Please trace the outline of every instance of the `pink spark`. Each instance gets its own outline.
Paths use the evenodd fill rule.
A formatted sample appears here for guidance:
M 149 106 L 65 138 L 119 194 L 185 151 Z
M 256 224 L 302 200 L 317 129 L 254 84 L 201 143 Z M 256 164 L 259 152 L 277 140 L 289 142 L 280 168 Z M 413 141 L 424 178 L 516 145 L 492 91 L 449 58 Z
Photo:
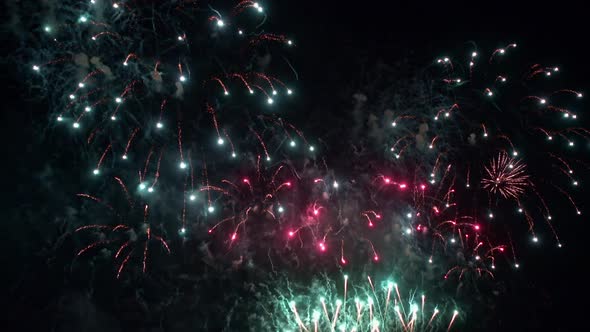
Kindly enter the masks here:
M 225 95 L 229 94 L 229 93 L 225 85 L 221 79 L 216 77 L 214 77 L 210 80 L 218 82 L 220 86 L 221 86 L 223 90 Z
M 139 130 L 139 128 L 135 128 L 133 132 L 132 133 L 129 138 L 123 154 L 124 156 L 128 154 L 127 153 L 131 145 L 132 141 Z
M 98 162 L 97 165 L 96 169 L 100 169 L 100 167 L 103 162 L 106 155 L 111 148 L 111 144 L 109 144 L 106 149 L 105 149 Z

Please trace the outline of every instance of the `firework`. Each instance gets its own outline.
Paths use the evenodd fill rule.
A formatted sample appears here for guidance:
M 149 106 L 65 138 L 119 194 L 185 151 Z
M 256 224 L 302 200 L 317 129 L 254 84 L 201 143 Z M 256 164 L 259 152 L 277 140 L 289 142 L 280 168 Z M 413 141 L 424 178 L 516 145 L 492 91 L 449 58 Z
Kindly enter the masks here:
M 29 53 L 40 62 L 31 65 L 35 81 L 43 83 L 41 92 L 53 104 L 51 117 L 60 125 L 69 125 L 77 138 L 85 141 L 88 150 L 101 155 L 92 171 L 96 175 L 104 174 L 100 169 L 104 161 L 113 158 L 123 160 L 111 167 L 111 172 L 137 170 L 149 151 L 174 142 L 178 143 L 178 156 L 167 156 L 176 159 L 182 170 L 188 165 L 184 157 L 191 151 L 183 151 L 182 142 L 212 142 L 215 150 L 207 152 L 207 161 L 211 163 L 246 157 L 255 150 L 263 151 L 270 162 L 269 149 L 278 147 L 284 139 L 310 146 L 294 127 L 273 118 L 262 120 L 264 113 L 252 114 L 250 108 L 259 108 L 260 100 L 274 110 L 294 94 L 294 89 L 267 72 L 267 65 L 256 65 L 261 56 L 271 56 L 270 51 L 284 52 L 293 43 L 285 39 L 281 45 L 268 46 L 268 54 L 259 54 L 248 42 L 259 38 L 260 21 L 266 21 L 266 13 L 258 2 L 240 1 L 226 18 L 210 4 L 190 2 L 162 2 L 155 7 L 131 2 L 117 2 L 110 6 L 101 2 L 82 3 L 66 1 L 47 20 L 55 23 L 38 32 L 43 43 Z M 258 17 L 247 20 L 244 16 L 248 10 L 256 11 Z M 276 137 L 269 131 L 279 131 L 287 136 Z M 286 60 L 286 66 L 289 71 L 294 67 Z M 266 141 L 273 137 L 280 141 Z
M 112 3 L 65 1 L 58 5 L 59 9 L 48 14 L 47 23 L 39 32 L 42 43 L 29 51 L 34 62 L 31 66 L 36 84 L 42 83 L 40 92 L 52 103 L 50 118 L 60 127 L 68 126 L 81 146 L 95 184 L 113 176 L 137 189 L 126 193 L 129 201 L 145 201 L 151 212 L 168 213 L 177 205 L 180 222 L 174 226 L 182 237 L 187 237 L 192 227 L 186 223 L 194 209 L 210 223 L 210 232 L 221 224 L 213 220 L 216 210 L 215 202 L 223 198 L 217 194 L 229 193 L 211 184 L 218 182 L 243 186 L 244 182 L 232 180 L 233 170 L 255 158 L 260 172 L 262 162 L 272 167 L 273 155 L 282 151 L 292 153 L 301 147 L 313 158 L 315 149 L 297 128 L 273 113 L 294 94 L 294 89 L 282 80 L 266 72 L 272 69 L 297 75 L 288 60 L 271 68 L 260 61 L 276 52 L 284 54 L 295 43 L 283 35 L 261 34 L 261 28 L 267 17 L 263 5 L 250 1 L 237 2 L 233 8 L 216 9 L 213 3 L 179 2 L 164 2 L 153 5 L 126 1 Z M 249 196 L 233 192 L 245 207 L 235 219 L 241 225 L 258 210 L 246 202 L 258 199 L 258 191 Z M 261 199 L 261 204 L 272 214 L 278 213 L 274 194 L 285 187 L 278 184 L 279 188 Z M 181 204 L 161 204 L 160 191 L 177 195 Z M 149 240 L 151 235 L 149 227 L 140 232 Z M 239 226 L 229 236 L 237 241 Z M 115 196 L 106 190 L 100 197 Z M 267 107 L 255 113 L 263 103 Z M 262 186 L 268 189 L 270 178 Z
M 309 288 L 303 287 L 299 284 L 286 282 L 285 288 L 279 291 L 269 291 L 267 304 L 261 306 L 263 310 L 271 316 L 262 318 L 254 316 L 259 320 L 251 322 L 256 326 L 289 331 L 384 331 L 453 331 L 453 325 L 460 316 L 459 311 L 448 302 L 435 305 L 430 302 L 425 295 L 417 290 L 405 290 L 392 279 L 378 281 L 369 276 L 362 281 L 349 280 L 348 275 L 344 275 L 338 282 L 326 277 L 314 279 Z
M 74 233 L 86 233 L 91 232 L 90 237 L 94 239 L 92 243 L 78 251 L 77 257 L 80 257 L 92 251 L 105 247 L 114 247 L 113 259 L 117 264 L 116 278 L 120 278 L 128 264 L 134 257 L 139 257 L 141 261 L 141 269 L 144 274 L 147 271 L 150 248 L 153 242 L 157 243 L 163 250 L 169 254 L 171 252 L 168 244 L 164 238 L 154 232 L 159 229 L 158 223 L 150 222 L 149 205 L 145 203 L 139 203 L 132 201 L 124 184 L 119 178 L 115 178 L 127 196 L 128 204 L 123 214 L 101 199 L 87 194 L 78 194 L 79 197 L 87 199 L 107 207 L 110 213 L 109 219 L 117 219 L 121 223 L 112 225 L 104 224 L 92 224 L 79 227 L 75 229 Z
M 154 8 L 133 2 L 118 2 L 111 4 L 66 2 L 41 32 L 42 46 L 31 52 L 31 72 L 52 104 L 50 117 L 59 128 L 67 126 L 82 147 L 92 184 L 98 187 L 113 174 L 136 190 L 126 191 L 126 199 L 154 215 L 166 215 L 169 221 L 161 233 L 177 234 L 183 242 L 193 239 L 204 242 L 214 258 L 276 266 L 324 266 L 390 262 L 402 252 L 414 252 L 425 269 L 432 264 L 444 266 L 442 280 L 475 276 L 492 276 L 498 257 L 505 256 L 517 268 L 519 264 L 510 235 L 516 222 L 505 222 L 513 212 L 527 224 L 534 242 L 539 242 L 537 219 L 545 220 L 559 247 L 561 242 L 553 225 L 552 203 L 564 198 L 581 215 L 571 192 L 582 184 L 575 169 L 582 164 L 562 149 L 574 151 L 579 140 L 588 138 L 588 130 L 574 126 L 579 115 L 564 106 L 581 99 L 584 93 L 569 88 L 548 90 L 546 81 L 562 72 L 558 67 L 534 65 L 519 76 L 505 60 L 519 49 L 514 43 L 491 51 L 488 56 L 474 48 L 461 61 L 447 55 L 435 60 L 429 71 L 436 78 L 427 98 L 411 98 L 410 106 L 385 110 L 381 124 L 375 117 L 352 129 L 351 140 L 362 137 L 345 160 L 318 156 L 329 147 L 312 144 L 299 128 L 283 119 L 282 108 L 296 93 L 292 85 L 298 76 L 289 62 L 272 63 L 272 53 L 286 53 L 296 43 L 287 36 L 262 32 L 267 12 L 259 2 L 242 1 L 232 8 L 222 9 L 196 2 L 163 3 Z M 167 243 L 144 221 L 123 227 L 121 222 L 80 227 L 76 232 L 102 230 L 102 239 L 82 250 L 81 255 L 114 239 L 123 243 L 116 252 L 128 252 L 119 268 L 123 270 L 136 242 L 124 237 L 131 228 L 145 244 L 141 255 L 146 266 L 148 242 Z M 362 114 L 368 97 L 356 93 L 354 115 Z M 121 199 L 103 186 L 105 198 Z M 550 147 L 540 149 L 539 138 Z M 497 225 L 509 225 L 508 232 Z
M 408 234 L 428 233 L 417 243 L 434 263 L 438 253 L 449 258 L 454 255 L 461 258 L 447 260 L 452 272 L 473 270 L 482 275 L 488 275 L 497 265 L 484 253 L 509 254 L 513 267 L 520 267 L 511 234 L 521 234 L 521 224 L 527 225 L 533 245 L 540 243 L 539 231 L 552 234 L 558 248 L 563 246 L 554 223 L 553 208 L 565 203 L 573 206 L 573 216 L 582 213 L 575 200 L 582 180 L 575 175 L 588 166 L 575 157 L 577 141 L 588 140 L 589 132 L 578 123 L 580 117 L 573 110 L 583 99 L 583 93 L 575 89 L 555 87 L 554 77 L 565 72 L 558 67 L 538 65 L 519 67 L 522 62 L 516 57 L 519 47 L 513 43 L 494 50 L 487 56 L 475 47 L 463 56 L 444 56 L 436 58 L 423 85 L 419 79 L 412 87 L 382 78 L 376 85 L 390 87 L 377 92 L 376 101 L 370 101 L 362 94 L 357 94 L 354 112 L 369 114 L 382 112 L 383 118 L 363 119 L 368 125 L 360 125 L 354 140 L 366 151 L 358 157 L 369 161 L 371 168 L 381 170 L 376 179 L 387 184 L 399 183 L 414 192 L 411 200 L 406 198 L 407 207 L 412 210 L 413 227 L 406 230 Z M 448 253 L 449 244 L 454 245 L 456 255 Z M 515 216 L 524 223 L 514 223 Z M 375 155 L 382 155 L 382 160 L 375 159 Z M 360 171 L 371 174 L 366 167 Z M 394 168 L 397 174 L 388 174 Z M 478 253 L 469 252 L 476 247 Z M 474 234 L 475 226 L 480 229 Z
M 502 153 L 492 160 L 490 166 L 484 166 L 485 174 L 482 180 L 483 188 L 490 191 L 492 193 L 499 193 L 505 198 L 509 198 L 518 199 L 519 196 L 524 193 L 527 186 L 530 185 L 526 171 L 526 166 L 520 161 L 512 159 L 506 153 Z
M 583 97 L 582 93 L 571 89 L 555 88 L 551 78 L 561 73 L 560 67 L 535 65 L 518 70 L 518 59 L 510 59 L 518 49 L 516 43 L 493 50 L 486 64 L 483 53 L 475 49 L 464 60 L 456 61 L 448 57 L 437 60 L 437 64 L 443 67 L 442 87 L 454 96 L 454 107 L 446 108 L 444 120 L 436 127 L 439 140 L 447 140 L 452 143 L 453 149 L 442 152 L 445 159 L 456 166 L 455 176 L 466 179 L 465 189 L 477 195 L 480 189 L 488 195 L 487 219 L 495 219 L 497 213 L 507 219 L 505 211 L 516 211 L 524 217 L 534 242 L 538 242 L 536 219 L 544 219 L 559 248 L 561 243 L 552 222 L 551 203 L 558 204 L 564 198 L 573 205 L 575 214 L 581 214 L 570 193 L 580 183 L 573 176 L 572 164 L 584 165 L 574 160 L 571 150 L 575 140 L 587 140 L 589 136 L 586 129 L 576 126 L 577 116 L 569 107 Z M 445 122 L 455 123 L 465 134 L 462 142 L 452 139 L 445 129 Z M 454 160 L 459 153 L 469 156 L 467 166 Z M 471 185 L 476 181 L 479 175 L 481 187 Z M 500 195 L 506 202 L 499 200 L 492 195 Z M 562 145 L 555 141 L 556 137 L 562 140 Z M 557 187 L 559 195 L 553 195 Z

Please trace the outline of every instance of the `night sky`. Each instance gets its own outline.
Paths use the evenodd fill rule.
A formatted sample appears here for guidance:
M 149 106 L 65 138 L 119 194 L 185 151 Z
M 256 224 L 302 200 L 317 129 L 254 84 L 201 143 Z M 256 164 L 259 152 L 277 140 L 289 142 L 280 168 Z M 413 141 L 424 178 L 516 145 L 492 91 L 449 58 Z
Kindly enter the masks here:
M 323 137 L 329 157 L 338 161 L 343 151 L 339 138 L 350 133 L 346 123 L 351 120 L 352 94 L 360 91 L 369 95 L 363 73 L 381 63 L 410 68 L 425 67 L 448 50 L 464 49 L 472 41 L 489 51 L 515 41 L 526 57 L 538 62 L 556 64 L 562 68 L 568 85 L 590 94 L 587 64 L 587 9 L 581 4 L 562 1 L 545 4 L 541 2 L 520 3 L 439 1 L 435 4 L 424 1 L 366 1 L 360 2 L 324 1 L 268 1 L 265 5 L 270 18 L 265 30 L 286 32 L 296 40 L 297 48 L 290 58 L 300 76 L 296 85 L 297 99 L 289 103 L 289 121 L 299 125 L 308 137 Z M 89 274 L 83 270 L 72 271 L 70 263 L 77 247 L 67 239 L 57 248 L 55 244 L 66 232 L 65 219 L 74 212 L 62 207 L 75 206 L 73 194 L 80 192 L 78 167 L 83 164 L 83 157 L 71 158 L 71 152 L 76 151 L 68 136 L 47 128 L 49 102 L 31 96 L 29 77 L 23 68 L 30 65 L 19 50 L 28 42 L 23 33 L 7 22 L 1 29 L 4 37 L 2 63 L 5 76 L 2 118 L 3 202 L 0 241 L 3 287 L 0 329 L 10 331 L 186 331 L 172 328 L 169 320 L 193 314 L 189 311 L 177 314 L 165 313 L 159 325 L 152 305 L 166 299 L 160 283 L 144 279 L 136 289 L 129 284 L 119 287 L 110 270 L 93 274 L 93 278 L 105 278 L 90 289 Z M 472 308 L 474 313 L 458 325 L 460 329 L 478 331 L 576 331 L 587 325 L 588 253 L 586 237 L 590 230 L 587 217 L 561 219 L 557 227 L 565 248 L 521 246 L 519 255 L 524 267 L 498 273 L 495 280 L 502 285 L 500 295 L 494 296 L 494 310 Z M 193 291 L 202 296 L 197 308 L 207 308 L 209 296 L 218 306 L 223 296 L 218 292 L 229 292 L 234 277 L 224 275 L 220 284 L 206 282 Z M 146 308 L 140 310 L 149 320 L 134 311 L 122 319 L 116 312 L 127 312 L 126 302 L 138 292 L 144 294 Z M 581 211 L 590 210 L 586 192 L 576 196 Z M 588 141 L 581 141 L 579 157 L 588 162 Z M 10 0 L 8 15 L 22 15 L 13 10 L 22 2 Z M 581 115 L 580 127 L 589 127 L 588 117 Z M 246 325 L 233 325 L 230 331 L 247 330 Z M 255 278 L 246 273 L 237 272 L 235 278 Z M 221 324 L 209 323 L 209 330 L 220 330 Z M 190 331 L 208 330 L 194 324 Z M 568 209 L 567 203 L 561 203 L 555 210 Z M 580 179 L 588 179 L 587 169 Z M 398 69 L 402 76 L 408 71 Z

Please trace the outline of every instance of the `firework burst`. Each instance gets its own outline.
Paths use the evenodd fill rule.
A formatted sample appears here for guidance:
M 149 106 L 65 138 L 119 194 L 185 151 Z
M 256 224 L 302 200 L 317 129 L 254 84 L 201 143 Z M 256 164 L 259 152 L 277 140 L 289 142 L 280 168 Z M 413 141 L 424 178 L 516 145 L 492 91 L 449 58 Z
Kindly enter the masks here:
M 74 230 L 74 233 L 85 233 L 92 232 L 88 234 L 94 241 L 77 252 L 77 258 L 101 247 L 114 247 L 113 259 L 117 265 L 116 279 L 120 278 L 129 262 L 134 258 L 140 258 L 141 272 L 146 273 L 148 266 L 150 247 L 155 243 L 163 249 L 166 253 L 170 254 L 171 252 L 168 244 L 163 237 L 155 232 L 160 229 L 157 223 L 150 222 L 150 206 L 146 203 L 136 204 L 130 198 L 124 184 L 120 179 L 115 178 L 122 188 L 127 196 L 128 205 L 123 214 L 116 210 L 112 206 L 101 199 L 87 194 L 78 194 L 79 197 L 88 199 L 108 209 L 110 213 L 106 218 L 119 220 L 121 222 L 113 225 L 105 224 L 92 224 L 79 227 Z
M 354 111 L 368 125 L 360 124 L 355 138 L 364 153 L 361 157 L 382 173 L 390 169 L 396 169 L 398 182 L 404 182 L 408 189 L 427 187 L 423 192 L 427 200 L 415 200 L 422 195 L 413 195 L 413 202 L 407 202 L 435 238 L 431 241 L 443 247 L 453 237 L 457 242 L 462 241 L 457 228 L 446 227 L 448 220 L 458 225 L 463 223 L 462 217 L 470 218 L 472 225 L 480 225 L 486 234 L 502 245 L 512 242 L 509 233 L 522 231 L 515 224 L 507 229 L 499 229 L 494 221 L 503 221 L 516 215 L 527 225 L 533 243 L 540 243 L 537 231 L 549 231 L 559 247 L 563 246 L 553 223 L 556 219 L 552 212 L 556 204 L 571 204 L 575 215 L 582 214 L 575 200 L 580 186 L 579 169 L 587 169 L 587 165 L 574 156 L 578 141 L 589 141 L 589 132 L 578 123 L 580 117 L 574 110 L 583 99 L 583 92 L 571 88 L 555 87 L 555 76 L 565 74 L 559 67 L 538 65 L 528 66 L 522 72 L 516 44 L 512 43 L 492 51 L 488 57 L 473 44 L 474 49 L 456 57 L 444 56 L 437 59 L 427 71 L 428 76 L 409 87 L 406 82 L 399 84 L 380 75 L 378 86 L 391 86 L 380 91 L 375 91 L 376 101 L 367 100 L 367 95 L 356 93 Z M 361 117 L 363 113 L 374 114 L 383 113 L 382 119 Z M 543 229 L 538 220 L 544 220 L 549 228 Z M 383 160 L 374 159 L 377 153 L 384 156 Z M 488 260 L 487 269 L 493 264 Z
M 493 158 L 489 165 L 484 166 L 485 173 L 481 180 L 484 189 L 488 190 L 494 194 L 499 193 L 505 198 L 511 198 L 517 200 L 525 191 L 527 187 L 531 185 L 529 180 L 529 176 L 526 172 L 526 165 L 519 160 L 516 160 L 512 158 L 505 153 L 500 153 L 497 157 Z
M 266 317 L 261 321 L 252 321 L 256 326 L 289 331 L 346 331 L 366 332 L 389 331 L 429 331 L 452 330 L 455 322 L 459 316 L 459 310 L 451 308 L 451 302 L 434 305 L 427 301 L 426 295 L 416 290 L 404 291 L 392 278 L 379 282 L 368 275 L 364 281 L 353 281 L 345 274 L 337 283 L 326 276 L 314 279 L 309 288 L 304 287 L 297 283 L 286 282 L 284 289 L 269 291 L 269 305 L 263 305 L 262 309 L 272 315 L 270 318 Z
M 270 71 L 297 77 L 297 73 L 285 55 L 295 42 L 284 35 L 262 33 L 262 25 L 268 19 L 263 4 L 251 1 L 237 1 L 232 8 L 218 8 L 214 2 L 177 1 L 148 4 L 125 1 L 108 4 L 101 1 L 62 1 L 58 10 L 47 13 L 47 24 L 37 33 L 41 43 L 28 49 L 33 76 L 40 93 L 52 103 L 50 118 L 59 126 L 67 125 L 80 145 L 94 185 L 111 176 L 137 187 L 138 191 L 126 192 L 128 201 L 146 201 L 146 211 L 170 211 L 178 205 L 179 223 L 172 226 L 185 239 L 193 228 L 187 222 L 187 216 L 196 215 L 209 221 L 216 216 L 229 214 L 225 209 L 231 204 L 237 204 L 226 231 L 231 243 L 237 242 L 249 219 L 272 217 L 275 221 L 289 203 L 280 204 L 277 198 L 287 186 L 283 183 L 274 184 L 275 178 L 260 177 L 260 171 L 282 162 L 277 156 L 304 151 L 307 158 L 314 158 L 315 148 L 295 126 L 279 117 L 277 109 L 285 105 L 296 93 L 289 81 L 279 79 Z M 236 170 L 242 165 L 255 165 L 256 173 L 246 171 L 252 179 L 236 178 Z M 139 238 L 158 239 L 150 226 L 135 230 Z M 101 226 L 96 228 L 79 228 L 108 231 L 107 237 L 124 234 L 122 226 L 109 230 Z M 176 202 L 160 204 L 165 199 L 161 193 L 175 194 Z M 209 226 L 210 233 L 220 230 L 224 221 Z M 280 53 L 284 60 L 270 64 L 269 59 Z M 123 251 L 131 248 L 128 242 Z

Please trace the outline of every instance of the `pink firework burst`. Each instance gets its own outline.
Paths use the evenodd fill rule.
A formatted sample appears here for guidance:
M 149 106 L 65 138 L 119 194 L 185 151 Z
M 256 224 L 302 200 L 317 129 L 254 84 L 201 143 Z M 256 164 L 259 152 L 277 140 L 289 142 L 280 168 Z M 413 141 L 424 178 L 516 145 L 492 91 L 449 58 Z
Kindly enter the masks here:
M 526 165 L 519 160 L 509 157 L 507 153 L 502 152 L 495 158 L 493 158 L 490 165 L 484 167 L 486 173 L 482 180 L 483 188 L 494 194 L 500 193 L 505 198 L 510 198 L 517 199 L 525 190 L 531 183 L 529 180 L 529 176 L 526 171 Z

